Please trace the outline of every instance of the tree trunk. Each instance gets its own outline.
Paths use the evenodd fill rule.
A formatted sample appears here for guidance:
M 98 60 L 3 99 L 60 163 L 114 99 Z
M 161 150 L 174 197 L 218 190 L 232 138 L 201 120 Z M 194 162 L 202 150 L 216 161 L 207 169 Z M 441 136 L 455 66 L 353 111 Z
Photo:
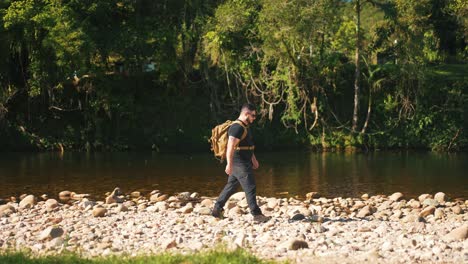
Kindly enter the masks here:
M 315 118 L 313 123 L 309 129 L 309 131 L 313 129 L 316 125 L 318 121 L 319 115 L 317 105 L 317 99 L 316 95 L 313 99 L 313 104 L 312 102 L 311 109 L 312 113 L 316 114 L 315 115 Z
M 360 46 L 361 42 L 360 29 L 360 17 L 361 5 L 360 0 L 356 0 L 355 11 L 356 9 L 356 39 L 355 62 L 355 66 L 354 99 L 354 107 L 352 125 L 352 131 L 355 132 L 357 128 L 358 119 L 359 103 L 360 81 L 359 83 L 360 71 Z
M 6 125 L 6 115 L 8 111 L 3 105 L 4 104 L 0 103 L 0 134 Z
M 361 133 L 365 133 L 368 126 L 369 121 L 371 112 L 372 98 L 372 93 L 373 92 L 369 91 L 369 96 L 368 109 L 366 118 L 365 122 L 361 131 Z

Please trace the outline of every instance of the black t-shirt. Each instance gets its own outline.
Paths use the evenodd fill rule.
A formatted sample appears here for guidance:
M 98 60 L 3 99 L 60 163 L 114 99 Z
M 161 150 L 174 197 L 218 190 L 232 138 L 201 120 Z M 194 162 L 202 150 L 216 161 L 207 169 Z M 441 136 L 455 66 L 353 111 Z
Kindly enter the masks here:
M 253 152 L 252 150 L 235 150 L 234 153 L 233 160 L 234 162 L 249 163 L 252 161 L 251 160 Z M 244 132 L 244 128 L 239 124 L 235 123 L 231 125 L 228 131 L 228 135 L 236 138 L 241 139 Z M 247 128 L 247 134 L 245 138 L 245 139 L 240 141 L 238 146 L 254 146 L 253 137 L 250 129 Z

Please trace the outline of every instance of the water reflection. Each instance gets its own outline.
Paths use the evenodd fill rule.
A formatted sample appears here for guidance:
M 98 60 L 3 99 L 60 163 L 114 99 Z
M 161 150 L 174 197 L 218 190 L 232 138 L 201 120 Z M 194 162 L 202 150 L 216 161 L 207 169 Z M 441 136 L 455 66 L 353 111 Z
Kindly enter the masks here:
M 284 196 L 285 191 L 290 196 L 298 195 L 302 196 L 311 191 L 317 191 L 326 196 L 356 197 L 364 193 L 375 194 L 390 194 L 398 190 L 411 197 L 424 193 L 445 192 L 452 197 L 468 198 L 468 177 L 465 173 L 468 169 L 467 154 L 443 154 L 407 152 L 403 153 L 378 153 L 368 154 L 330 153 L 279 152 L 275 153 L 256 153 L 262 165 L 256 173 L 258 194 L 266 196 Z M 54 153 L 2 153 L 0 157 L 0 197 L 5 198 L 13 195 L 17 196 L 23 193 L 32 193 L 38 195 L 46 193 L 52 196 L 63 190 L 70 190 L 79 193 L 89 193 L 99 197 L 119 185 L 125 193 L 137 190 L 145 193 L 155 189 L 170 193 L 185 191 L 196 191 L 204 195 L 217 196 L 225 183 L 224 166 L 215 160 L 208 154 L 180 155 L 161 155 L 154 153 L 66 153 L 62 155 Z
M 375 194 L 381 193 L 388 194 L 393 192 L 400 191 L 412 197 L 426 192 L 433 193 L 441 190 L 454 197 L 467 197 L 468 176 L 463 173 L 468 167 L 465 162 L 467 155 L 463 154 L 403 153 L 377 153 L 365 155 L 361 154 L 337 153 L 309 153 L 305 154 L 291 153 L 285 158 L 284 152 L 265 157 L 265 168 L 259 172 L 268 179 L 272 170 L 276 174 L 270 178 L 274 179 L 274 184 L 258 179 L 258 181 L 270 186 L 270 188 L 284 190 L 294 194 L 303 194 L 309 191 L 317 191 L 328 196 L 357 196 L 364 193 Z

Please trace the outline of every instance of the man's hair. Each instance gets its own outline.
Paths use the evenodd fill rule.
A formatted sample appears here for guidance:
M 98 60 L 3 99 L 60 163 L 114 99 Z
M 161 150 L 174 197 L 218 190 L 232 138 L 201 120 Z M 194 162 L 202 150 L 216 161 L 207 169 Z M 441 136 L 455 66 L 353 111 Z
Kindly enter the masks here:
M 255 105 L 254 105 L 250 103 L 247 103 L 243 104 L 240 111 L 241 113 L 247 111 L 256 111 L 256 109 Z

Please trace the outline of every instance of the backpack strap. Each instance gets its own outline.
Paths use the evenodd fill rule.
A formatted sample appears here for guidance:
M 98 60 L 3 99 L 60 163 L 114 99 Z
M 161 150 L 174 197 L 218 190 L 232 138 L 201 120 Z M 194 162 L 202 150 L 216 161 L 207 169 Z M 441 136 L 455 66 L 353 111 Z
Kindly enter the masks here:
M 243 140 L 245 139 L 248 133 L 248 126 L 243 122 L 240 120 L 238 119 L 232 122 L 233 125 L 235 123 L 241 125 L 244 129 L 244 131 L 238 144 Z M 240 151 L 238 150 L 249 150 L 253 151 L 255 148 L 255 146 L 240 146 L 236 145 L 235 147 L 234 145 L 234 150 Z
M 248 128 L 242 121 L 237 119 L 237 120 L 234 121 L 233 124 L 235 123 L 241 125 L 243 127 L 244 131 L 239 142 L 239 143 L 246 138 L 248 132 Z

